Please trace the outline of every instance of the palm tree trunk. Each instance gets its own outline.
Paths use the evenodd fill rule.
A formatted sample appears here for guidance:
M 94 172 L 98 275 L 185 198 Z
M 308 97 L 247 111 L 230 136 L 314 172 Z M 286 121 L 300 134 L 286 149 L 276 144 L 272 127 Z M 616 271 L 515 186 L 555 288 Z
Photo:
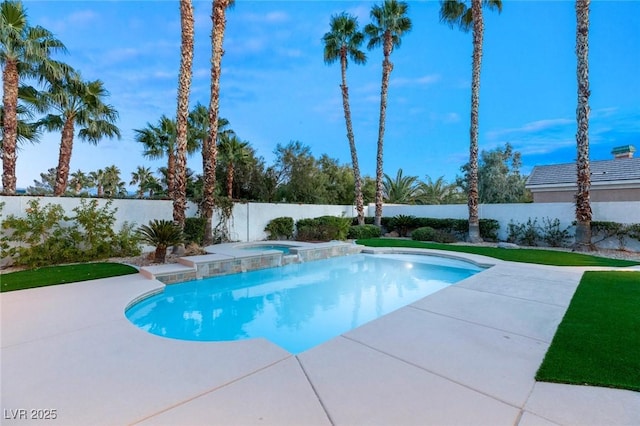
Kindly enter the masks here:
M 16 162 L 17 158 L 16 154 L 17 140 L 17 114 L 18 94 L 19 76 L 16 62 L 11 60 L 7 60 L 3 72 L 3 98 L 4 116 L 3 131 L 2 152 L 3 174 L 2 179 L 3 193 L 7 195 L 11 195 L 15 194 L 16 188 Z
M 173 204 L 173 221 L 182 229 L 184 228 L 186 204 L 186 168 L 187 134 L 187 123 L 189 111 L 189 100 L 192 72 L 194 41 L 194 25 L 193 6 L 191 0 L 180 0 L 181 26 L 181 57 L 178 87 L 178 93 L 176 127 L 176 163 Z
M 393 65 L 389 59 L 392 48 L 392 41 L 390 33 L 385 35 L 384 48 L 384 58 L 382 66 L 382 73 L 381 96 L 379 124 L 379 130 L 377 146 L 376 182 L 375 211 L 374 224 L 380 228 L 381 224 L 383 197 L 383 144 L 385 127 L 386 115 L 387 98 L 390 74 L 393 69 Z
M 576 0 L 576 16 L 577 20 L 576 43 L 577 70 L 578 93 L 576 114 L 577 120 L 577 131 L 576 135 L 577 149 L 577 183 L 576 206 L 576 229 L 574 250 L 589 251 L 594 249 L 591 239 L 591 228 L 592 212 L 590 202 L 590 184 L 589 141 L 589 98 L 590 94 L 589 83 L 588 48 L 589 14 L 590 0 Z
M 72 153 L 74 134 L 74 122 L 72 118 L 68 118 L 65 122 L 62 131 L 61 141 L 59 153 L 59 160 L 57 169 L 55 186 L 54 191 L 54 196 L 62 196 L 66 190 L 70 167 L 70 162 Z
M 469 241 L 473 243 L 481 242 L 482 239 L 480 235 L 478 206 L 479 202 L 478 183 L 478 135 L 480 80 L 484 26 L 482 12 L 482 0 L 472 0 L 473 38 L 473 57 L 472 72 L 471 105 L 470 144 L 470 158 L 469 162 L 470 166 L 468 178 L 468 200 L 469 222 Z
M 357 220 L 359 225 L 365 225 L 362 189 L 362 183 L 358 161 L 354 135 L 352 125 L 347 82 L 346 76 L 347 62 L 346 52 L 341 52 L 341 64 L 342 82 L 341 89 L 343 101 L 343 105 L 347 131 L 347 135 L 349 143 L 351 154 L 355 185 L 355 201 L 357 213 Z
M 229 162 L 227 168 L 227 196 L 229 200 L 232 200 L 233 187 L 234 173 L 234 166 L 232 162 Z
M 204 177 L 203 200 L 203 213 L 206 219 L 206 224 L 204 240 L 205 245 L 213 244 L 213 225 L 212 221 L 215 204 L 214 198 L 216 182 L 217 141 L 219 106 L 221 64 L 223 53 L 223 41 L 226 24 L 226 10 L 229 0 L 213 0 L 212 13 L 212 43 L 211 92 L 209 110 L 209 136 L 203 145 L 203 171 Z

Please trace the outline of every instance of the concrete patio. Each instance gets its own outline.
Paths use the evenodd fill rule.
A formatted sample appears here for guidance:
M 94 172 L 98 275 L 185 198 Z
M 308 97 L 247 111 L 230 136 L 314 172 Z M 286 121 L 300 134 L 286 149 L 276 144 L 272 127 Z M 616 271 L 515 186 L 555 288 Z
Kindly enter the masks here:
M 640 392 L 536 382 L 534 377 L 585 268 L 563 268 L 503 262 L 471 255 L 459 255 L 479 262 L 495 264 L 492 268 L 296 356 L 263 339 L 206 343 L 172 340 L 151 335 L 135 327 L 124 317 L 124 307 L 142 294 L 162 287 L 160 282 L 135 275 L 0 294 L 1 320 L 1 424 L 120 425 L 243 425 L 247 424 L 298 425 L 334 424 L 339 425 L 379 424 L 384 425 L 640 425 Z M 31 410 L 56 410 L 56 420 L 31 419 Z

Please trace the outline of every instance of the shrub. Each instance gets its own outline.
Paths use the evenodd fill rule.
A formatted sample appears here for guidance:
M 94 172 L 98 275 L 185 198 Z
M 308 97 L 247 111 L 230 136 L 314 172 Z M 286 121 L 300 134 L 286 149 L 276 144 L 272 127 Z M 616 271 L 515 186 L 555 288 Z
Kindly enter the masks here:
M 411 236 L 413 240 L 422 241 L 429 241 L 443 243 L 451 243 L 456 241 L 456 237 L 450 233 L 442 230 L 436 229 L 429 227 L 423 227 L 416 229 L 412 232 Z
M 537 219 L 533 219 L 529 218 L 526 224 L 522 224 L 511 221 L 508 225 L 508 241 L 529 246 L 537 246 L 537 241 L 541 239 L 540 229 L 537 223 Z
M 498 241 L 498 232 L 500 228 L 500 224 L 499 221 L 492 219 L 479 219 L 480 234 L 483 240 L 490 241 Z
M 138 228 L 137 233 L 141 240 L 142 241 L 156 247 L 154 258 L 155 263 L 165 263 L 167 247 L 178 244 L 183 243 L 183 236 L 180 227 L 169 220 L 151 220 L 148 225 L 143 225 Z
M 195 243 L 199 245 L 203 244 L 205 232 L 206 222 L 206 217 L 191 217 L 185 219 L 184 230 L 183 229 L 185 243 Z
M 297 233 L 296 238 L 301 241 L 318 241 L 341 240 L 346 240 L 350 226 L 351 218 L 338 217 L 334 216 L 322 216 L 314 219 L 301 219 L 296 222 Z
M 565 247 L 570 240 L 569 228 L 561 229 L 560 224 L 560 220 L 556 218 L 557 219 L 552 220 L 549 218 L 543 218 L 542 238 L 549 246 L 554 247 Z
M 112 202 L 108 201 L 104 207 L 99 208 L 97 200 L 81 200 L 80 205 L 73 209 L 76 215 L 68 218 L 60 205 L 48 204 L 42 208 L 38 199 L 29 200 L 25 216 L 20 219 L 11 214 L 2 223 L 2 231 L 1 257 L 11 256 L 16 264 L 31 267 L 36 267 L 63 263 L 94 260 L 107 257 L 136 255 L 140 253 L 139 242 L 133 230 L 133 225 L 126 223 L 118 233 L 113 231 L 116 209 L 110 209 Z
M 381 229 L 374 225 L 364 224 L 366 225 L 354 225 L 350 227 L 347 237 L 350 239 L 358 239 L 377 238 L 381 236 Z
M 294 223 L 293 218 L 289 217 L 278 217 L 270 221 L 265 228 L 264 231 L 269 233 L 268 239 L 271 240 L 285 239 L 289 239 L 293 238 L 294 228 Z
M 398 233 L 400 237 L 406 237 L 411 229 L 415 229 L 417 222 L 417 217 L 410 215 L 398 215 L 390 218 L 388 225 L 390 230 L 394 230 Z

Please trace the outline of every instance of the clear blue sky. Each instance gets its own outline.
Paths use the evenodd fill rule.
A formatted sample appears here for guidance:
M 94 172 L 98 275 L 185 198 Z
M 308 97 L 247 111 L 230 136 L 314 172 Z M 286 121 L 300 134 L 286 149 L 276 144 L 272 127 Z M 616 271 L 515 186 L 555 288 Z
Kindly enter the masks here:
M 229 11 L 222 71 L 220 113 L 242 139 L 247 140 L 270 165 L 275 145 L 297 140 L 310 147 L 316 158 L 325 153 L 347 165 L 350 161 L 339 86 L 339 64 L 324 65 L 322 35 L 329 30 L 330 16 L 345 11 L 357 16 L 361 27 L 369 22 L 369 11 L 374 2 L 362 1 L 240 1 Z M 137 166 L 144 165 L 155 170 L 166 162 L 143 159 L 141 145 L 135 142 L 133 130 L 156 122 L 162 114 L 175 117 L 176 90 L 179 65 L 180 26 L 178 1 L 25 1 L 31 25 L 43 25 L 66 44 L 69 54 L 59 57 L 80 71 L 85 79 L 102 79 L 111 95 L 108 101 L 119 110 L 122 140 L 104 140 L 97 146 L 75 140 L 71 168 L 88 172 L 116 164 L 127 184 Z M 505 1 L 502 14 L 486 11 L 480 111 L 480 150 L 490 150 L 509 142 L 523 155 L 523 173 L 528 174 L 534 165 L 575 161 L 575 109 L 576 105 L 575 14 L 573 1 Z M 384 159 L 384 171 L 393 177 L 401 167 L 406 175 L 453 181 L 468 158 L 472 35 L 440 23 L 438 1 L 409 1 L 409 14 L 414 26 L 391 56 L 394 63 L 388 101 Z M 640 1 L 593 1 L 591 9 L 590 50 L 591 109 L 591 160 L 608 159 L 613 146 L 635 144 L 640 151 Z M 369 52 L 366 66 L 349 65 L 348 76 L 356 142 L 362 173 L 374 177 L 378 119 L 382 53 L 380 49 Z M 196 35 L 191 104 L 209 102 L 211 1 L 195 1 Z M 43 172 L 57 165 L 59 134 L 47 134 L 39 145 L 22 147 L 17 162 L 18 187 L 28 187 Z M 197 155 L 188 159 L 188 166 L 201 173 L 201 157 Z

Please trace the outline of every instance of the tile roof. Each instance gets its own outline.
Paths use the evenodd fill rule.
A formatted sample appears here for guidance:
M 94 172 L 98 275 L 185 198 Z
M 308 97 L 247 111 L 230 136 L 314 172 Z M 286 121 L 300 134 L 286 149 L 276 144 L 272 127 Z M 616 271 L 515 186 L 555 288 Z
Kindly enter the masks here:
M 591 183 L 602 182 L 632 180 L 640 180 L 640 157 L 635 158 L 621 158 L 608 160 L 594 161 L 590 162 L 591 178 Z M 538 166 L 534 167 L 527 181 L 527 186 L 536 186 L 567 183 L 575 183 L 576 179 L 576 163 L 561 164 Z

